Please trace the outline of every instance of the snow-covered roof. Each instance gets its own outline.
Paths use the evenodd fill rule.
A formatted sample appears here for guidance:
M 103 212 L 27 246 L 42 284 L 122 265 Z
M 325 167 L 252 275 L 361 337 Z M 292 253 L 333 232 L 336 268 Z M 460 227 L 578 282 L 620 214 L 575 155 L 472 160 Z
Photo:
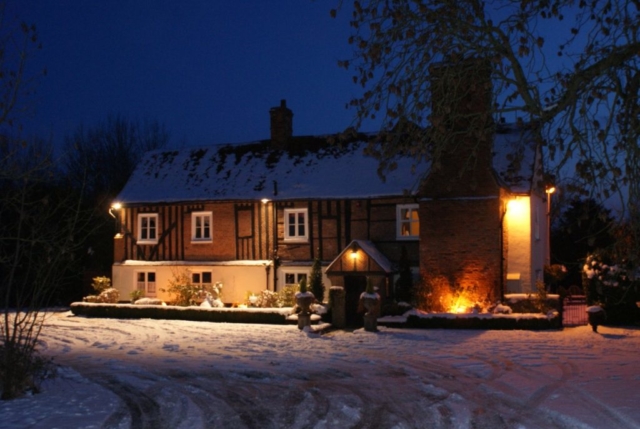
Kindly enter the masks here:
M 371 198 L 402 195 L 416 192 L 420 181 L 428 171 L 428 162 L 417 163 L 409 156 L 395 158 L 396 170 L 386 173 L 384 179 L 378 174 L 379 160 L 365 152 L 366 139 L 340 145 L 329 145 L 326 137 L 293 137 L 298 150 L 284 150 L 272 147 L 270 140 L 244 144 L 230 144 L 174 150 L 157 150 L 146 153 L 117 199 L 120 203 L 167 203 L 189 201 L 235 200 L 259 200 L 264 198 L 276 200 L 346 198 Z M 501 128 L 496 134 L 494 153 L 494 166 L 497 176 L 504 186 L 515 188 L 514 192 L 526 192 L 531 189 L 535 156 L 535 150 L 527 136 L 513 128 Z

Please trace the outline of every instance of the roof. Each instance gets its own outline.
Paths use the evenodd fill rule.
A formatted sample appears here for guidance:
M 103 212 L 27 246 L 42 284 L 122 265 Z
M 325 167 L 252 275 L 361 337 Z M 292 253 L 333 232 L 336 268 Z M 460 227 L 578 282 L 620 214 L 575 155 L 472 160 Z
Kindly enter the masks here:
M 328 137 L 294 137 L 295 143 L 302 149 L 288 150 L 274 148 L 268 140 L 245 144 L 229 144 L 174 150 L 155 150 L 145 154 L 116 200 L 122 203 L 168 203 L 189 201 L 238 200 L 259 200 L 264 198 L 276 200 L 351 198 L 371 198 L 415 194 L 421 179 L 428 173 L 429 162 L 416 163 L 410 156 L 400 156 L 394 159 L 398 168 L 385 174 L 384 180 L 378 173 L 379 160 L 366 153 L 367 137 L 360 134 L 359 140 L 339 145 L 327 143 Z M 501 128 L 496 134 L 494 167 L 501 184 L 519 193 L 530 190 L 534 172 L 535 150 L 530 138 L 514 128 Z

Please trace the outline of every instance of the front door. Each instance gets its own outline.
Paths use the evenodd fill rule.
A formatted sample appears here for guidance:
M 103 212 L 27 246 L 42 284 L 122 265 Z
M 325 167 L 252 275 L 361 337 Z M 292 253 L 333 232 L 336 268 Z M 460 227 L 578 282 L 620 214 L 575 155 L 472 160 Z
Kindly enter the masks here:
M 365 292 L 367 283 L 366 276 L 361 275 L 344 276 L 345 292 L 345 313 L 346 323 L 348 327 L 361 327 L 364 325 L 363 314 L 358 312 L 358 307 L 360 295 Z

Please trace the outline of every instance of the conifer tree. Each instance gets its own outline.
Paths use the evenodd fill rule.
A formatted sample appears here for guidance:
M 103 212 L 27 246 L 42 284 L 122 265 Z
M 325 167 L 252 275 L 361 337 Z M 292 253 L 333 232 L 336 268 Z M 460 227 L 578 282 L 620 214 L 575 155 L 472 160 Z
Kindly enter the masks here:
M 322 302 L 324 298 L 325 289 L 322 277 L 321 264 L 319 259 L 315 258 L 310 275 L 310 287 L 311 291 L 319 302 Z

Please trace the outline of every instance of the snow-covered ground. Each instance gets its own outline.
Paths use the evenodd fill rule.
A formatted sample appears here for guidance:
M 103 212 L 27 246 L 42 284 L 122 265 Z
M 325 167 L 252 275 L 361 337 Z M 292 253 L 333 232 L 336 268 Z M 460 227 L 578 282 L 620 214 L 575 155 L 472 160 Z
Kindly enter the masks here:
M 381 328 L 380 333 L 336 331 L 323 335 L 301 332 L 294 326 L 227 324 L 181 321 L 94 319 L 73 316 L 70 312 L 52 313 L 41 337 L 41 350 L 61 365 L 58 378 L 45 382 L 43 394 L 0 403 L 0 427 L 8 428 L 390 428 L 640 428 L 640 330 L 602 327 L 594 334 L 587 326 L 555 331 L 409 330 Z

